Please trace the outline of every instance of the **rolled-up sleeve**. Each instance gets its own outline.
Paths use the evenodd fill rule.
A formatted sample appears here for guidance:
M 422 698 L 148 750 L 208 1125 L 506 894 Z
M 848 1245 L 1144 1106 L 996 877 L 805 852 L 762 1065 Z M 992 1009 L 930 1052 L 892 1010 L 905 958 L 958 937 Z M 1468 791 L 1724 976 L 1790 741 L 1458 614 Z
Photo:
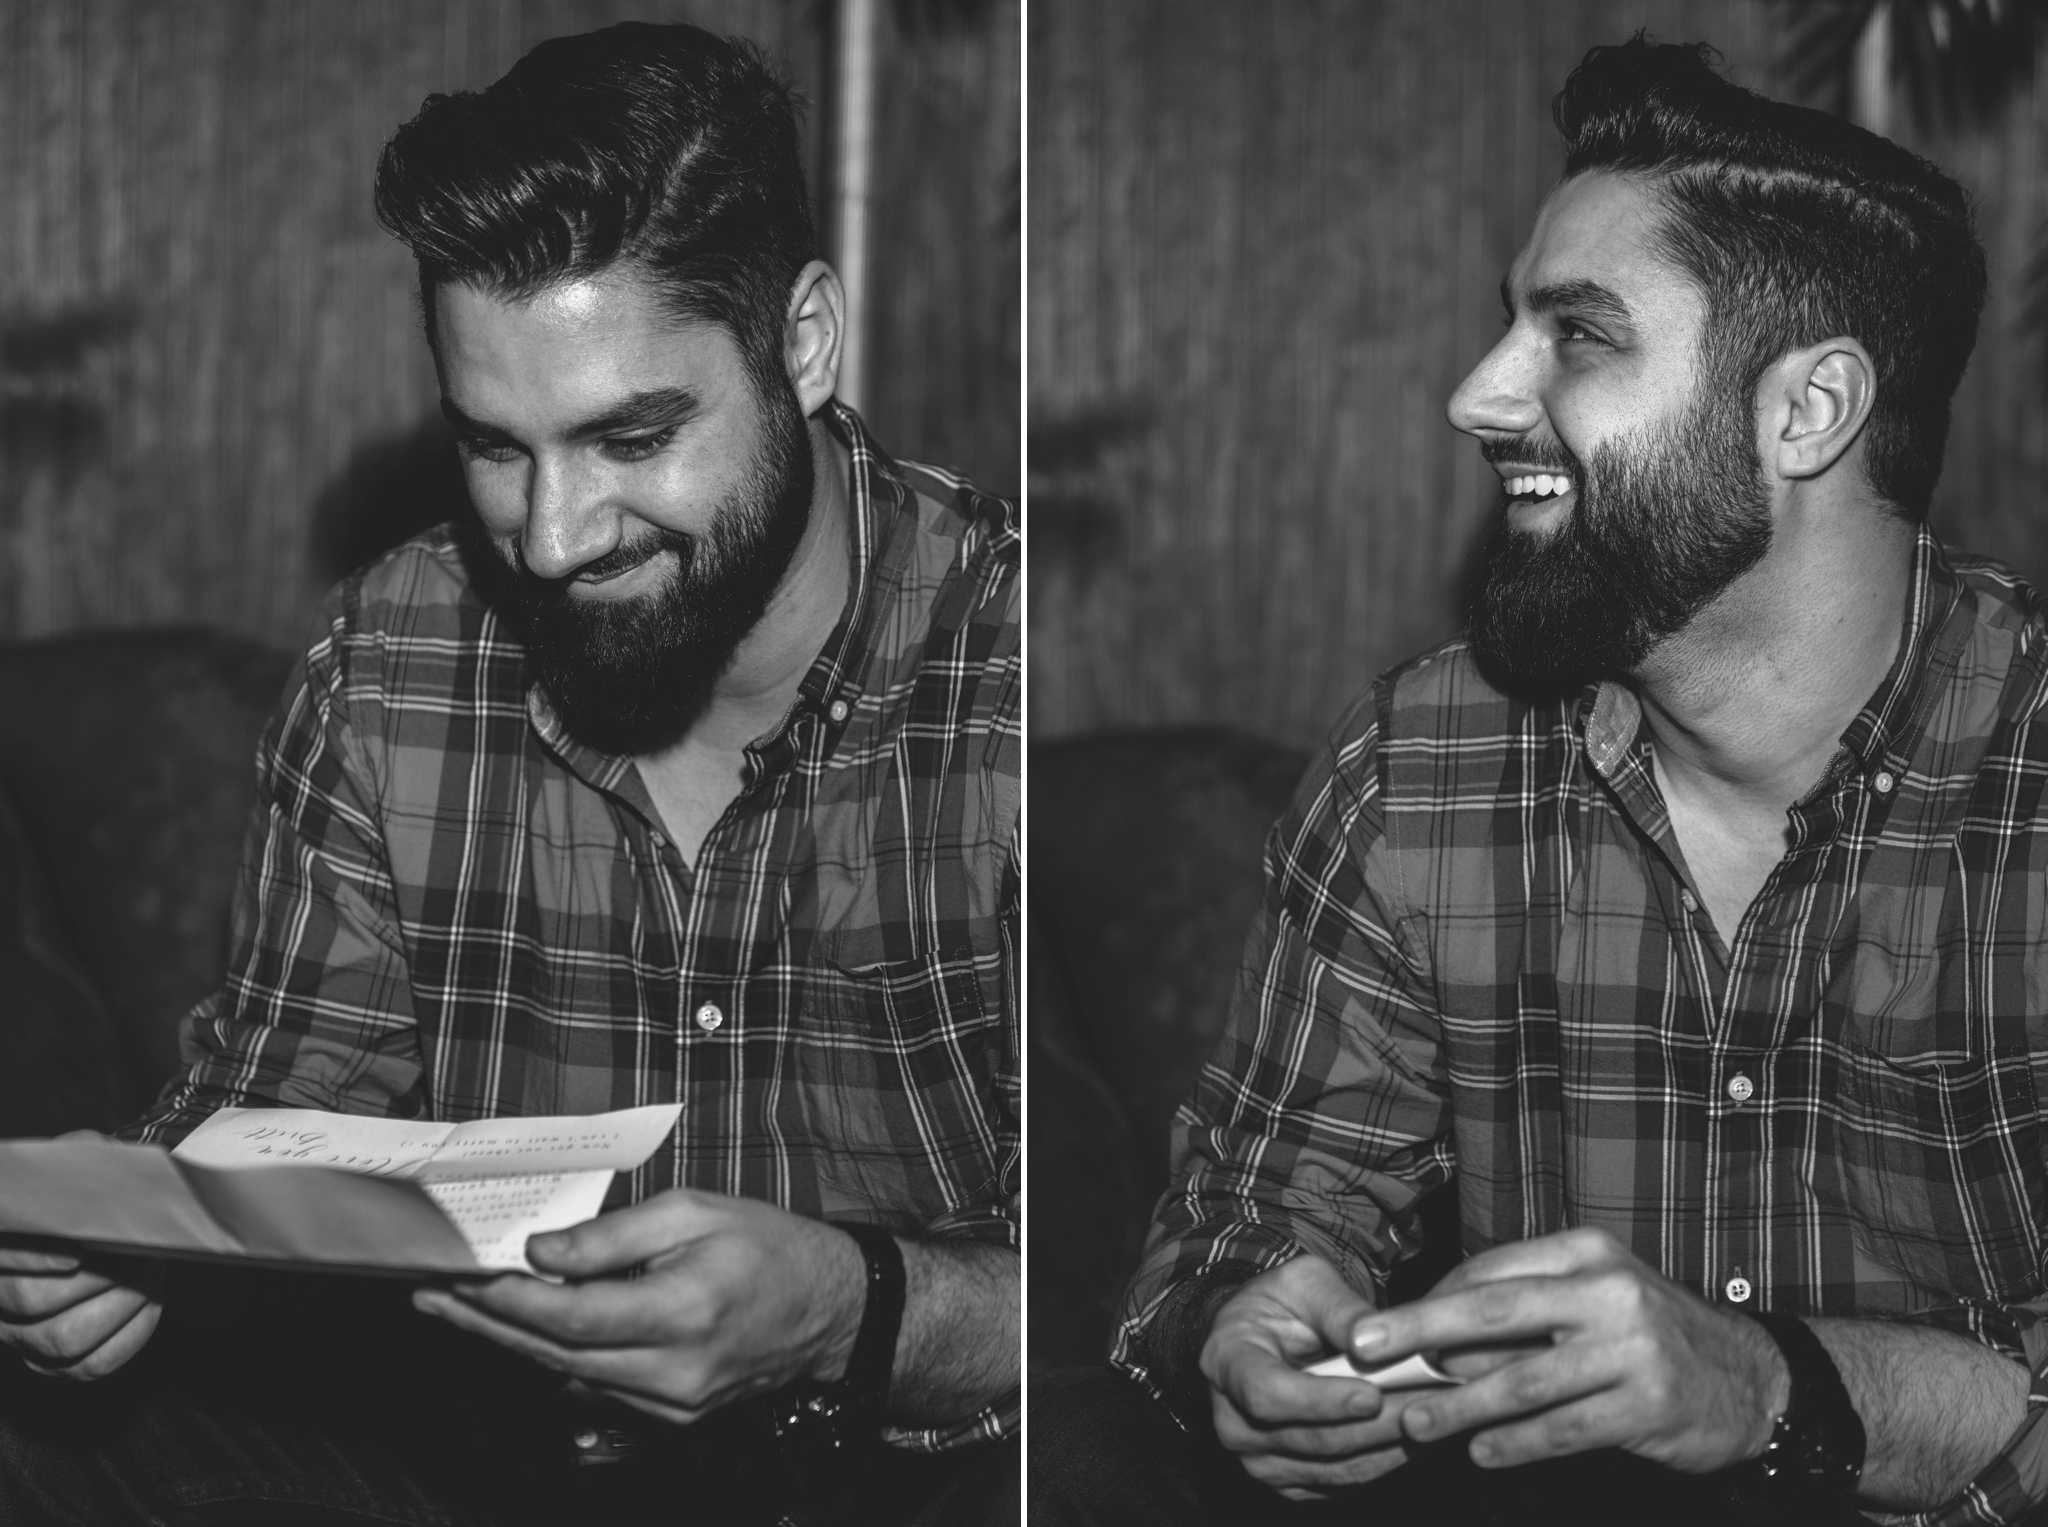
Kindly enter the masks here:
M 229 960 L 223 987 L 188 1014 L 179 1034 L 185 1069 L 142 1117 L 120 1132 L 121 1138 L 173 1146 L 222 1106 L 301 1107 L 357 1114 L 412 1116 L 420 1111 L 421 1062 L 394 890 L 375 814 L 367 764 L 352 740 L 338 660 L 340 611 L 334 608 L 326 630 L 294 671 L 285 704 L 266 729 L 257 756 L 257 795 L 231 911 Z
M 1392 1266 L 1418 1249 L 1418 1201 L 1452 1171 L 1449 1088 L 1426 953 L 1403 908 L 1397 860 L 1383 832 L 1377 731 L 1367 699 L 1344 718 L 1267 842 L 1265 900 L 1249 938 L 1226 1031 L 1176 1121 L 1171 1176 L 1126 1299 L 1111 1353 L 1114 1364 L 1157 1391 L 1146 1343 L 1149 1327 L 1175 1293 L 1197 1279 L 1246 1277 L 1307 1252 L 1326 1258 L 1353 1286 L 1377 1300 Z

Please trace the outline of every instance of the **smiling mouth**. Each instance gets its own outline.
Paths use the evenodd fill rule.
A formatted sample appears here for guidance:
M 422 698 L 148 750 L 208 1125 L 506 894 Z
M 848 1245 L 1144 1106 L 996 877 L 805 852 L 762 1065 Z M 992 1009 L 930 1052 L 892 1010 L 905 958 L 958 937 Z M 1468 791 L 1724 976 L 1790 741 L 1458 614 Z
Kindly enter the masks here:
M 1527 473 L 1513 475 L 1502 480 L 1505 499 L 1512 504 L 1536 504 L 1563 497 L 1572 491 L 1574 485 L 1568 475 L 1548 473 Z

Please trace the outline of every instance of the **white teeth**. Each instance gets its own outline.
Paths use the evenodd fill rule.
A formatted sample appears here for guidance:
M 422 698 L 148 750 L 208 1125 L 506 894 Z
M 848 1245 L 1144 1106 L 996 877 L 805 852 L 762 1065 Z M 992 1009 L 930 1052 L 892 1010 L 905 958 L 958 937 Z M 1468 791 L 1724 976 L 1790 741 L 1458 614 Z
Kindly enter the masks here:
M 1547 474 L 1538 474 L 1534 481 L 1534 490 L 1538 496 L 1547 496 L 1551 494 L 1555 485 L 1555 479 Z
M 1523 496 L 1531 491 L 1530 479 L 1523 477 L 1515 477 L 1508 482 L 1509 495 L 1517 497 Z

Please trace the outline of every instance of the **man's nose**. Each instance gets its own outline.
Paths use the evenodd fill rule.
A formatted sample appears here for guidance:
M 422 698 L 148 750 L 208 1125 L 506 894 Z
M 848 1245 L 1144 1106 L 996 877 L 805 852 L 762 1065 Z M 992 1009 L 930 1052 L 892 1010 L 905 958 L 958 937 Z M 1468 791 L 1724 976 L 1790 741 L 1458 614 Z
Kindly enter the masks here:
M 1525 434 L 1540 421 L 1542 410 L 1526 345 L 1514 331 L 1509 331 L 1480 362 L 1453 393 L 1447 406 L 1447 417 L 1454 428 L 1469 434 Z
M 544 454 L 533 463 L 525 521 L 521 534 L 520 553 L 527 568 L 539 577 L 554 579 L 567 577 L 586 564 L 612 550 L 618 539 L 617 515 L 607 512 L 604 484 L 577 470 L 575 464 Z

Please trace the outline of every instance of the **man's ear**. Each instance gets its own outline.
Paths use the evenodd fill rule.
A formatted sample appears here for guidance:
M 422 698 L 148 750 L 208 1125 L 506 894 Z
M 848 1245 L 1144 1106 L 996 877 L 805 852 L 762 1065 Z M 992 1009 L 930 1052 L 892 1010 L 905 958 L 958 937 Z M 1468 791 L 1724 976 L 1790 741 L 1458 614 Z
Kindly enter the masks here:
M 1786 479 L 1808 479 L 1821 475 L 1844 455 L 1865 427 L 1876 399 L 1875 367 L 1865 347 L 1850 337 L 1834 337 L 1789 353 L 1767 372 L 1760 390 L 1760 415 L 1765 463 Z
M 834 270 L 822 261 L 812 260 L 803 267 L 793 284 L 784 327 L 784 362 L 803 415 L 812 417 L 835 392 L 842 350 L 845 305 L 843 288 Z

